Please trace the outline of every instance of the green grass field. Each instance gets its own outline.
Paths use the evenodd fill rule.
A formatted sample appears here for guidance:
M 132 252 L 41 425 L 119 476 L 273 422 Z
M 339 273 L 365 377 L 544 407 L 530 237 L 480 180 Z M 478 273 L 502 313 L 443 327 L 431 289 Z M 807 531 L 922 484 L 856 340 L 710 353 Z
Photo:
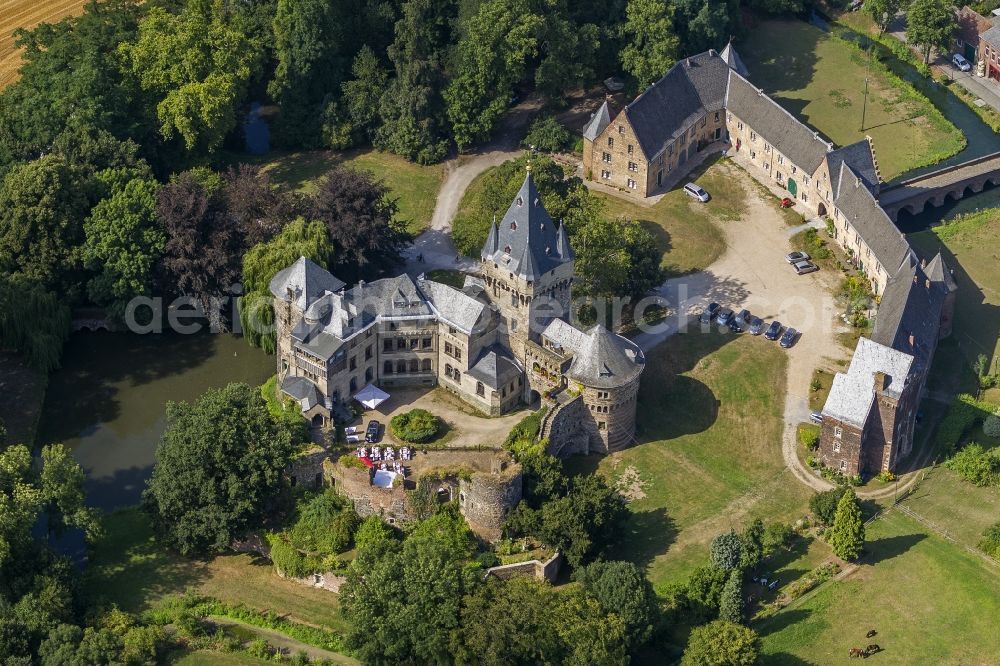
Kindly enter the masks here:
M 671 336 L 649 355 L 640 390 L 638 445 L 599 460 L 593 457 L 570 460 L 570 468 L 580 471 L 597 466 L 599 472 L 627 486 L 631 513 L 618 555 L 648 567 L 648 575 L 656 587 L 685 578 L 692 569 L 706 561 L 710 539 L 732 527 L 739 529 L 752 518 L 791 521 L 805 513 L 809 492 L 786 469 L 780 456 L 786 358 L 780 349 L 752 336 L 739 337 L 713 332 Z
M 339 631 L 347 629 L 340 614 L 338 596 L 330 592 L 308 587 L 279 578 L 269 563 L 257 561 L 248 555 L 224 555 L 205 560 L 186 559 L 168 553 L 155 542 L 148 518 L 139 509 L 125 509 L 106 515 L 103 522 L 105 535 L 92 549 L 84 585 L 85 592 L 96 602 L 114 603 L 124 610 L 137 613 L 150 608 L 167 595 L 181 594 L 189 590 L 232 604 L 244 604 L 260 610 L 269 610 L 287 615 L 290 620 L 327 627 Z
M 1000 572 L 959 547 L 926 531 L 921 525 L 898 512 L 891 512 L 868 527 L 865 560 L 859 570 L 845 579 L 832 581 L 754 627 L 763 637 L 764 664 L 849 664 L 848 649 L 878 643 L 884 650 L 872 658 L 879 664 L 983 665 L 1000 663 L 1000 642 L 990 638 L 996 636 L 995 620 L 1000 614 Z M 869 628 L 878 631 L 876 638 L 864 637 Z
M 953 270 L 959 288 L 954 321 L 954 338 L 968 363 L 973 363 L 979 354 L 985 354 L 991 362 L 993 371 L 1000 360 L 1000 267 L 1000 253 L 995 245 L 1000 232 L 1000 209 L 994 208 L 962 216 L 930 230 L 909 235 L 908 239 L 921 256 L 929 258 L 939 251 L 943 252 L 947 263 Z
M 872 135 L 883 180 L 888 180 L 915 167 L 937 162 L 958 152 L 964 147 L 964 138 L 959 130 L 950 124 L 928 100 L 917 95 L 911 86 L 873 67 L 869 73 L 869 92 L 866 106 L 864 100 L 867 59 L 850 46 L 802 20 L 764 21 L 756 26 L 737 47 L 751 74 L 751 81 L 773 97 L 777 102 L 838 145 L 846 145 Z M 864 129 L 861 118 L 863 105 L 865 109 Z
M 436 202 L 437 194 L 444 178 L 444 167 L 440 165 L 421 166 L 398 156 L 369 149 L 338 152 L 325 150 L 280 153 L 276 152 L 262 158 L 239 155 L 230 156 L 226 161 L 232 163 L 247 162 L 259 165 L 277 182 L 293 189 L 308 192 L 314 188 L 317 180 L 329 170 L 337 166 L 370 171 L 379 179 L 384 181 L 397 201 L 401 217 L 406 220 L 410 233 L 420 233 L 430 222 Z

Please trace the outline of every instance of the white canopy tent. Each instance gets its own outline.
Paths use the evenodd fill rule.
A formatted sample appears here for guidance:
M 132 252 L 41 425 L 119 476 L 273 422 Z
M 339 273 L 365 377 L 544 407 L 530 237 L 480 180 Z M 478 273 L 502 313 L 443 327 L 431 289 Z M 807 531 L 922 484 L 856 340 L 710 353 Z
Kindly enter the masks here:
M 389 394 L 383 391 L 379 388 L 370 383 L 353 396 L 355 399 L 368 409 L 375 409 L 379 405 L 390 397 Z

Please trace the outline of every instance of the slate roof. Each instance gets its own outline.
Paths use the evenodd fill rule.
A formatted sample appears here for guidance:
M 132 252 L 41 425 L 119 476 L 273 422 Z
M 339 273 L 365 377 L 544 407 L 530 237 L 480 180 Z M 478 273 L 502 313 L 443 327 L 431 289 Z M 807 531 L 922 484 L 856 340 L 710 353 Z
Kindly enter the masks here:
M 327 292 L 336 292 L 344 287 L 346 284 L 306 257 L 301 257 L 291 265 L 277 273 L 269 283 L 269 290 L 277 298 L 289 301 L 289 288 L 297 306 L 304 310 L 317 298 Z
M 472 332 L 488 307 L 485 303 L 461 291 L 440 283 L 428 280 L 419 282 L 420 291 L 425 295 L 434 311 L 444 320 L 468 333 Z
M 498 345 L 492 345 L 482 351 L 476 363 L 468 370 L 468 374 L 484 384 L 495 390 L 507 385 L 522 374 L 522 369 L 508 352 Z
M 909 245 L 902 234 L 885 213 L 869 190 L 863 184 L 858 184 L 858 177 L 845 162 L 841 164 L 841 171 L 837 186 L 838 194 L 834 200 L 835 205 L 847 219 L 867 245 L 890 277 L 898 270 L 904 260 L 913 256 Z
M 794 164 L 812 174 L 819 167 L 827 153 L 833 149 L 832 144 L 820 138 L 819 134 L 801 122 L 762 91 L 754 86 L 737 72 L 731 72 L 725 107 Z
M 594 114 L 583 128 L 583 138 L 593 140 L 597 138 L 611 122 L 611 116 L 608 102 L 606 99 L 598 110 Z
M 698 117 L 709 111 L 722 110 L 726 95 L 729 66 L 715 51 L 708 51 L 679 61 L 659 80 L 654 83 L 622 110 L 638 139 L 640 148 L 647 159 L 651 159 L 672 139 Z
M 323 400 L 322 396 L 318 388 L 306 378 L 302 377 L 286 376 L 282 381 L 281 386 L 281 390 L 285 393 L 298 401 L 303 412 L 307 411 L 317 404 L 322 404 Z
M 910 258 L 887 283 L 876 317 L 871 337 L 873 341 L 906 353 L 915 357 L 915 369 L 919 371 L 927 370 L 938 340 L 941 310 L 946 290 L 944 283 L 932 281 L 916 263 L 915 258 Z
M 729 66 L 732 69 L 744 77 L 749 78 L 749 73 L 744 63 L 730 42 L 720 53 L 719 55 Z
M 860 176 L 869 190 L 875 193 L 879 184 L 879 176 L 875 166 L 870 144 L 866 138 L 853 144 L 834 150 L 827 155 L 829 170 L 833 187 L 833 196 L 835 201 L 839 193 L 841 165 L 847 163 L 854 175 Z
M 581 347 L 572 350 L 574 355 L 567 374 L 572 379 L 586 386 L 598 388 L 613 388 L 623 386 L 635 379 L 642 372 L 645 362 L 644 355 L 637 345 L 622 337 L 614 334 L 601 325 L 596 325 L 587 332 Z
M 847 373 L 836 373 L 831 390 L 823 409 L 823 414 L 860 428 L 864 427 L 874 399 L 874 376 L 877 371 L 885 373 L 889 382 L 885 392 L 897 399 L 902 393 L 913 364 L 913 356 L 863 337 L 859 340 Z
M 940 252 L 927 264 L 924 270 L 927 276 L 933 281 L 942 283 L 947 293 L 957 291 L 957 284 L 951 271 Z
M 563 230 L 557 226 L 545 209 L 529 170 L 521 187 L 499 225 L 492 225 L 482 252 L 483 260 L 491 260 L 526 280 L 533 281 L 562 264 L 572 260 L 574 256 Z
M 587 338 L 587 334 L 563 320 L 559 319 L 553 319 L 540 334 L 569 353 L 582 348 L 584 343 Z
M 995 26 L 980 34 L 980 39 L 984 41 L 992 46 L 1000 48 L 1000 26 L 993 25 Z

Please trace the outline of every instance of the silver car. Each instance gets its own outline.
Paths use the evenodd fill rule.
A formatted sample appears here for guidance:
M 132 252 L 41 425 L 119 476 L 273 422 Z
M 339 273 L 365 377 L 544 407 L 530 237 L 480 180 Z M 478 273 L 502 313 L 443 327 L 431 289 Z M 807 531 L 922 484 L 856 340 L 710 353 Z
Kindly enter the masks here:
M 701 187 L 695 183 L 688 183 L 682 188 L 686 193 L 693 198 L 703 203 L 708 202 L 710 198 L 709 194 Z
M 810 261 L 800 261 L 792 265 L 798 275 L 801 275 L 813 272 L 819 270 L 818 266 Z

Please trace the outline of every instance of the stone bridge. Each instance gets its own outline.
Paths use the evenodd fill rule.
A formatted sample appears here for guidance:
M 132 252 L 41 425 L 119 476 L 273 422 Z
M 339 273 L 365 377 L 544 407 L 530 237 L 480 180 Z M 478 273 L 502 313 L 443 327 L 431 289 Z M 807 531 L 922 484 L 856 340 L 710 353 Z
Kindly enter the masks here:
M 994 186 L 1000 184 L 1000 152 L 996 152 L 959 164 L 939 169 L 896 183 L 882 186 L 878 202 L 892 220 L 896 221 L 900 211 L 904 210 L 912 214 L 920 214 L 928 203 L 936 207 L 944 204 L 946 200 L 958 201 L 967 195 L 981 192 L 987 185 Z

